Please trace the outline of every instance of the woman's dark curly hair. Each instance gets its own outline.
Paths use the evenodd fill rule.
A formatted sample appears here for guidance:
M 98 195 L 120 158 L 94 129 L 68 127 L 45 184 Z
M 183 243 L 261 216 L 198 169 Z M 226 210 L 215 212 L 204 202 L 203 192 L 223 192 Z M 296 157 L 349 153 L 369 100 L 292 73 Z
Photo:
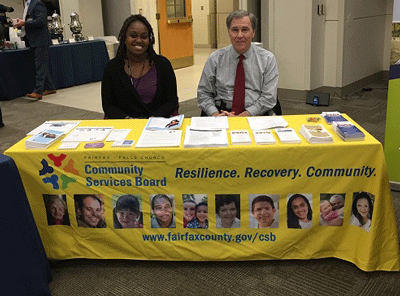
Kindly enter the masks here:
M 127 31 L 130 25 L 134 22 L 138 21 L 145 25 L 148 31 L 149 35 L 149 45 L 147 51 L 149 55 L 149 59 L 152 60 L 152 58 L 155 54 L 154 48 L 153 48 L 155 41 L 154 33 L 152 27 L 148 21 L 145 17 L 139 14 L 135 14 L 128 17 L 124 22 L 118 36 L 119 46 L 117 52 L 117 56 L 121 58 L 122 59 L 127 59 L 127 51 L 125 42 L 126 40 Z

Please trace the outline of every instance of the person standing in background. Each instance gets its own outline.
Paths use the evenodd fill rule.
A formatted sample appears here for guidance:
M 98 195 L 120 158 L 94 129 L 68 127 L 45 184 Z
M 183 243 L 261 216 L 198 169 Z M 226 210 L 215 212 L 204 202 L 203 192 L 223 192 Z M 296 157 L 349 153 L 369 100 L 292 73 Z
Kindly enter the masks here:
M 21 29 L 21 33 L 20 37 L 24 37 L 25 42 L 28 41 L 27 46 L 33 51 L 36 71 L 35 84 L 35 88 L 32 93 L 27 94 L 28 97 L 34 98 L 40 100 L 44 94 L 45 95 L 56 93 L 53 81 L 49 69 L 49 48 L 51 40 L 49 31 L 47 25 L 47 10 L 44 4 L 39 0 L 27 0 L 25 7 L 24 14 L 22 19 L 17 19 L 16 27 Z

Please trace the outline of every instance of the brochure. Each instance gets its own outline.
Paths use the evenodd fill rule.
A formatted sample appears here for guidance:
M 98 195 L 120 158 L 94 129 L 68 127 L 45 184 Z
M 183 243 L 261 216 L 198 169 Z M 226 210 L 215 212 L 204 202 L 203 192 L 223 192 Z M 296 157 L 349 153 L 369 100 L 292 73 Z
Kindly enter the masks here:
M 279 129 L 275 129 L 275 131 L 277 134 L 279 138 L 282 143 L 301 143 L 301 140 L 293 128 L 277 128 Z
M 46 129 L 49 129 L 61 131 L 65 134 L 67 133 L 80 124 L 81 121 L 45 121 L 45 122 L 33 130 L 28 133 L 27 135 L 35 135 Z
M 303 124 L 300 129 L 299 132 L 309 143 L 314 143 L 312 144 L 321 143 L 332 143 L 333 141 L 332 135 L 320 124 Z
M 321 115 L 325 120 L 327 124 L 332 124 L 332 122 L 337 121 L 347 121 L 347 119 L 346 119 L 342 116 L 340 112 L 336 111 L 331 111 L 333 112 L 322 112 Z
M 80 142 L 63 142 L 59 145 L 58 150 L 71 150 L 75 149 L 79 146 Z
M 46 129 L 31 137 L 25 141 L 25 147 L 28 149 L 46 149 L 51 145 L 54 143 L 64 134 L 63 131 L 56 130 L 50 129 Z
M 145 129 L 150 130 L 168 130 L 179 129 L 181 126 L 184 118 L 184 114 L 168 118 L 158 117 L 153 117 L 149 118 L 146 126 Z
M 230 132 L 231 140 L 231 144 L 234 145 L 247 145 L 251 144 L 251 139 L 248 130 L 231 130 Z
M 107 141 L 123 141 L 131 131 L 131 129 L 113 129 L 108 136 L 106 140 Z
M 158 147 L 179 147 L 181 143 L 182 130 L 148 130 L 144 128 L 140 137 L 139 138 L 135 147 L 137 148 Z
M 184 147 L 228 147 L 228 142 L 227 131 L 226 129 L 214 130 L 205 130 L 193 129 L 192 127 L 188 126 L 186 130 L 184 142 Z
M 288 126 L 288 124 L 286 120 L 281 116 L 260 116 L 256 117 L 248 116 L 247 119 L 251 130 L 262 130 L 274 128 L 283 128 Z
M 227 129 L 229 128 L 228 117 L 226 116 L 207 116 L 203 117 L 192 117 L 191 120 L 191 129 L 194 130 L 218 130 Z
M 365 138 L 365 134 L 356 126 L 352 123 L 348 121 L 344 121 L 346 122 L 333 122 L 332 126 L 334 131 L 342 140 L 347 141 L 364 140 Z
M 275 138 L 271 130 L 256 130 L 258 131 L 253 131 L 253 134 L 256 144 L 275 144 L 276 142 Z

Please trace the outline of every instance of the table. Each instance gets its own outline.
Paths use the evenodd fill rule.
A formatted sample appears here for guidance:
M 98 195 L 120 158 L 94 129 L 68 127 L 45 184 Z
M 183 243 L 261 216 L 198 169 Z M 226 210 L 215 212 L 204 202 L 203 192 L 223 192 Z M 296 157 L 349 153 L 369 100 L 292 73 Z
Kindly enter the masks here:
M 276 259 L 309 259 L 333 257 L 351 262 L 363 270 L 399 270 L 399 250 L 396 223 L 382 145 L 362 128 L 366 136 L 365 141 L 343 142 L 322 119 L 321 122 L 334 137 L 334 144 L 310 144 L 302 137 L 302 144 L 281 144 L 278 139 L 275 145 L 252 145 L 211 148 L 183 148 L 183 135 L 181 148 L 111 148 L 111 142 L 105 142 L 104 148 L 85 149 L 83 143 L 75 150 L 57 150 L 60 143 L 56 143 L 45 151 L 25 150 L 24 139 L 4 152 L 15 159 L 26 188 L 33 212 L 48 256 L 53 259 L 85 258 L 108 259 L 171 260 L 253 260 Z M 113 222 L 113 209 L 115 201 L 122 194 L 138 195 L 143 213 L 143 228 L 125 229 L 115 229 Z M 101 208 L 101 217 L 105 220 L 106 228 L 92 228 L 78 227 L 75 200 L 82 194 L 93 194 L 104 202 Z M 312 229 L 293 229 L 287 227 L 287 198 L 298 192 L 310 198 L 312 213 Z M 183 196 L 208 197 L 208 229 L 189 229 L 183 227 Z M 216 228 L 216 208 L 215 199 L 217 194 L 235 194 L 240 196 L 240 208 L 237 215 L 241 223 L 240 228 Z M 256 195 L 268 195 L 276 198 L 276 219 L 279 223 L 279 228 L 252 228 L 254 221 L 250 202 Z M 152 212 L 149 199 L 155 194 L 166 194 L 172 199 L 176 224 L 175 228 L 151 228 L 150 223 Z M 369 231 L 350 224 L 353 196 L 361 190 L 374 196 L 372 224 Z M 320 226 L 320 198 L 340 193 L 345 197 L 343 226 Z M 63 194 L 67 203 L 70 225 L 48 226 L 42 194 Z M 82 121 L 79 126 L 112 126 L 117 129 L 126 128 L 132 129 L 127 138 L 137 141 L 147 120 L 108 120 Z M 284 116 L 291 127 L 298 131 L 309 115 Z M 230 130 L 250 129 L 246 118 L 229 118 Z M 181 129 L 190 124 L 190 119 L 185 119 Z
M 2 281 L 5 285 L 2 290 L 13 291 L 14 295 L 50 295 L 49 285 L 48 284 L 52 279 L 52 275 L 40 237 L 22 183 L 18 170 L 14 162 L 10 157 L 0 154 L 0 186 L 2 189 L 2 205 L 0 208 L 0 232 L 2 239 L 0 246 L 0 251 L 2 255 L 2 265 L 5 269 L 2 275 Z
M 58 89 L 72 86 L 101 80 L 104 68 L 107 63 L 109 58 L 106 46 L 104 40 L 89 41 L 66 44 L 52 45 L 49 50 L 50 60 L 50 71 L 52 75 L 55 86 Z M 23 49 L 9 50 L 0 51 L 0 64 L 2 65 L 0 73 L 0 100 L 10 100 L 22 96 L 33 91 L 35 84 L 35 71 L 34 58 L 32 52 L 27 48 Z

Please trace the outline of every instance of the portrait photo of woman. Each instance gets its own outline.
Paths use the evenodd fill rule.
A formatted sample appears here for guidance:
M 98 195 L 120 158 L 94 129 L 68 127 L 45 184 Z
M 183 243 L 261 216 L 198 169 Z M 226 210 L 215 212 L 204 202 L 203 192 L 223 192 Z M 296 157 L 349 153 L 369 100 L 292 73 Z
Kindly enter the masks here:
M 371 223 L 373 212 L 373 200 L 374 196 L 372 194 L 365 192 L 358 192 L 354 193 L 352 206 L 352 214 L 350 220 L 350 224 L 360 227 L 366 231 L 370 231 Z
M 215 197 L 216 222 L 216 228 L 240 228 L 240 194 L 216 194 Z
M 287 228 L 312 228 L 312 205 L 311 207 L 312 195 L 310 194 L 294 194 L 290 196 L 288 200 L 287 207 Z
M 151 228 L 176 228 L 176 223 L 174 211 L 173 195 L 157 194 L 156 195 L 150 196 L 151 200 L 150 202 L 151 206 L 151 215 L 152 213 L 151 222 Z
M 46 210 L 48 225 L 70 225 L 70 223 L 67 206 L 66 199 L 66 195 L 55 195 L 43 194 L 44 201 Z
M 119 196 L 115 204 L 113 211 L 113 215 L 114 227 L 115 229 L 130 228 L 143 228 L 142 216 L 141 205 L 139 200 L 142 198 L 129 194 Z

